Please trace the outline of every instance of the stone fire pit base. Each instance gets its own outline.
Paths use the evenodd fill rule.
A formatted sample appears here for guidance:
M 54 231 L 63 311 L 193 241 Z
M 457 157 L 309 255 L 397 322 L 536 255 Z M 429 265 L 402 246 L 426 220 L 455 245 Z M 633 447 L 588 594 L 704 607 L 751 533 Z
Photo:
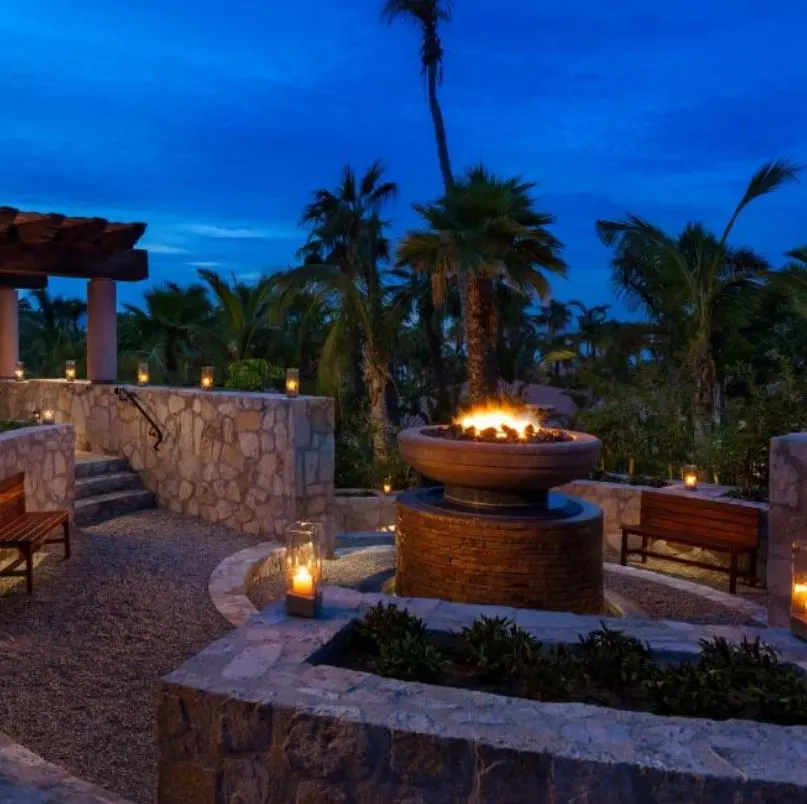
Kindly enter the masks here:
M 397 516 L 397 593 L 402 596 L 436 598 L 457 602 L 506 606 L 597 615 L 603 612 L 603 525 L 601 509 L 591 503 L 557 494 L 550 494 L 550 511 L 493 509 L 476 511 L 445 503 L 439 489 L 418 489 L 399 495 Z

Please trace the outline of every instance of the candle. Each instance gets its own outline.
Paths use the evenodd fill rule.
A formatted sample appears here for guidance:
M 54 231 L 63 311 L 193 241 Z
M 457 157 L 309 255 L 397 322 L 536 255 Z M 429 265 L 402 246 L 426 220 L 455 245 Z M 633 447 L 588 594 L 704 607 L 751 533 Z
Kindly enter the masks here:
M 307 567 L 301 565 L 297 570 L 292 580 L 292 588 L 293 594 L 303 596 L 313 596 L 313 578 Z
M 74 381 L 76 378 L 76 370 L 75 361 L 71 360 L 66 361 L 65 368 L 65 378 L 69 381 Z
M 43 423 L 48 424 L 54 423 L 55 419 L 54 411 L 50 409 L 45 409 L 42 415 L 42 419 Z
M 296 397 L 299 393 L 299 369 L 287 369 L 285 386 L 287 395 L 289 396 Z
M 392 478 L 385 478 L 383 485 L 383 490 L 384 494 L 390 494 L 392 491 Z
M 684 485 L 687 490 L 696 490 L 698 485 L 698 477 L 697 468 L 694 466 L 685 466 L 683 472 L 683 477 Z
M 209 366 L 202 369 L 201 380 L 201 387 L 204 389 L 210 389 L 213 387 L 214 377 L 214 372 L 213 367 Z
M 150 379 L 148 363 L 140 363 L 138 367 L 137 379 L 138 385 L 147 385 Z
M 24 364 L 21 362 L 17 362 L 14 374 L 17 381 L 21 381 L 24 380 L 25 373 L 24 372 Z

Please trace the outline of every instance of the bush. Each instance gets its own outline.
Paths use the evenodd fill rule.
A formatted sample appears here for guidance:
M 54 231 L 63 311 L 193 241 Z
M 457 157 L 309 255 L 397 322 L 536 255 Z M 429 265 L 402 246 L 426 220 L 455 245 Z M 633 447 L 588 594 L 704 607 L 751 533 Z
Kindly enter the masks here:
M 541 643 L 526 631 L 507 618 L 479 616 L 469 628 L 464 629 L 461 635 L 468 658 L 481 677 L 489 682 L 510 681 L 523 677 L 526 669 L 536 662 L 542 649 Z
M 255 392 L 281 388 L 281 384 L 285 376 L 284 370 L 277 366 L 273 365 L 262 359 L 248 359 L 230 363 L 228 367 L 228 378 L 225 384 L 226 388 L 235 390 Z
M 439 650 L 431 643 L 425 634 L 408 633 L 403 637 L 387 641 L 380 647 L 379 656 L 375 664 L 375 671 L 381 676 L 408 681 L 416 681 L 426 683 L 438 680 L 444 671 L 446 662 Z
M 410 614 L 407 609 L 401 609 L 391 604 L 380 603 L 368 609 L 364 616 L 356 625 L 356 634 L 357 638 L 367 650 L 377 653 L 385 642 L 391 640 L 400 640 L 409 636 L 422 637 L 426 631 L 425 626 L 422 620 Z

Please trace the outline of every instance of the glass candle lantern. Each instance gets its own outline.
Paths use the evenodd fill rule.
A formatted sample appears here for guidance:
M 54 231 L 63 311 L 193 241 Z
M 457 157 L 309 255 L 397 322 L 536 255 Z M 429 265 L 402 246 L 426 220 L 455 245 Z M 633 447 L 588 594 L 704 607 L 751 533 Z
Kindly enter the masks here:
M 684 485 L 687 490 L 697 490 L 698 484 L 698 475 L 697 468 L 693 465 L 689 465 L 683 468 L 683 479 Z
M 201 376 L 201 385 L 202 389 L 209 390 L 213 388 L 214 384 L 214 368 L 211 366 L 207 366 L 202 369 Z
M 807 546 L 795 543 L 793 547 L 793 574 L 791 600 L 791 630 L 793 634 L 803 640 L 807 640 Z
M 148 385 L 150 381 L 149 363 L 145 362 L 138 363 L 137 376 L 137 384 L 141 386 Z
M 53 424 L 55 421 L 55 413 L 53 409 L 47 408 L 42 411 L 41 416 L 41 420 L 42 424 Z
M 35 424 L 40 424 L 42 420 L 42 411 L 38 408 L 33 408 L 31 415 L 31 421 Z
M 316 617 L 321 609 L 321 593 L 324 528 L 320 523 L 298 522 L 286 528 L 286 553 L 285 562 L 286 584 L 286 610 L 291 616 L 308 617 Z
M 25 378 L 24 364 L 21 362 L 17 362 L 14 373 L 15 379 L 18 381 L 23 381 Z
M 295 397 L 299 395 L 300 384 L 299 379 L 299 369 L 293 368 L 289 368 L 286 372 L 285 390 L 287 395 L 291 397 Z
M 392 477 L 385 477 L 382 486 L 383 493 L 386 495 L 392 494 Z
M 73 360 L 68 360 L 65 364 L 65 379 L 71 382 L 76 379 L 76 362 Z

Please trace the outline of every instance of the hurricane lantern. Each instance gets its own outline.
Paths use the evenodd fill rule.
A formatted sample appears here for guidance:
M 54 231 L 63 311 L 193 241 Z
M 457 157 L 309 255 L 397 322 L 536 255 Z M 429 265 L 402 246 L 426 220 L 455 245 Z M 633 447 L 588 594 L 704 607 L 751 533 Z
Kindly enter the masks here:
M 807 641 L 807 546 L 796 543 L 793 548 L 793 573 L 791 603 L 791 630 L 794 635 L 803 640 Z
M 211 366 L 206 366 L 202 368 L 201 377 L 201 385 L 202 389 L 209 390 L 213 388 L 214 382 L 214 368 Z
M 384 495 L 388 495 L 392 493 L 392 477 L 385 477 L 383 483 L 382 487 Z
M 299 369 L 295 368 L 289 368 L 286 372 L 285 388 L 287 396 L 294 397 L 298 396 L 300 388 Z
M 55 421 L 55 413 L 53 409 L 48 409 L 42 411 L 41 418 L 42 424 L 53 424 Z
M 324 529 L 321 524 L 309 522 L 297 522 L 286 529 L 286 557 L 285 562 L 286 584 L 286 610 L 289 615 L 301 617 L 316 617 L 321 609 L 321 596 L 322 566 L 324 539 Z
M 698 476 L 697 467 L 693 465 L 684 466 L 683 477 L 684 485 L 687 490 L 697 490 L 698 486 Z
M 15 379 L 18 381 L 24 381 L 25 377 L 24 363 L 17 361 L 14 373 Z
M 142 362 L 138 364 L 137 375 L 137 385 L 144 386 L 149 384 L 150 380 L 149 364 L 146 362 Z
M 77 376 L 76 371 L 76 362 L 73 360 L 68 360 L 65 364 L 65 379 L 70 382 L 75 381 Z

